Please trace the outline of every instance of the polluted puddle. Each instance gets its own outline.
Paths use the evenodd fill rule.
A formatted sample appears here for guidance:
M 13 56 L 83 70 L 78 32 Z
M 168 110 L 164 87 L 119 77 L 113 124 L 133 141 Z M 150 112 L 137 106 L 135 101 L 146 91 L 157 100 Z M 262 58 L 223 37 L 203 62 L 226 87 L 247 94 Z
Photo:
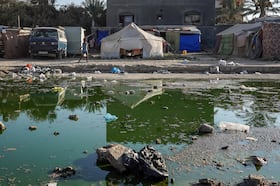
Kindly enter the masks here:
M 53 77 L 43 81 L 39 80 L 26 81 L 22 78 L 10 79 L 0 81 L 0 119 L 1 123 L 0 142 L 0 185 L 109 185 L 145 185 L 149 184 L 158 185 L 189 185 L 197 183 L 199 179 L 206 178 L 216 180 L 225 184 L 233 185 L 241 182 L 251 174 L 261 175 L 270 180 L 279 181 L 280 150 L 279 127 L 280 123 L 279 116 L 279 82 L 271 81 L 228 81 L 224 80 L 208 81 L 165 80 L 121 81 L 100 81 L 87 78 Z M 112 144 L 119 144 L 137 152 L 143 152 L 144 147 L 151 147 L 161 154 L 165 162 L 168 175 L 166 179 L 159 180 L 147 179 L 134 174 L 121 174 L 112 167 L 112 163 L 102 164 L 97 163 L 98 158 L 97 149 Z M 231 122 L 235 128 L 238 124 L 247 126 L 250 130 L 221 130 L 219 126 L 221 122 Z M 210 134 L 201 134 L 197 131 L 202 124 L 207 124 L 213 128 Z M 256 166 L 256 160 L 261 161 L 261 166 Z

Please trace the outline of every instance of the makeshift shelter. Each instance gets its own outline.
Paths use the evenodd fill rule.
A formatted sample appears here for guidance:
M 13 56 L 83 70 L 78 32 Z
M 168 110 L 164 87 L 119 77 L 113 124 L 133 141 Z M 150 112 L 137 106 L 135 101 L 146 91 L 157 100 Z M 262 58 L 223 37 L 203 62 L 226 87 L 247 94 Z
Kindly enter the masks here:
M 237 24 L 217 34 L 216 43 L 216 50 L 215 52 L 222 55 L 233 55 L 244 56 L 242 57 L 253 55 L 252 52 L 254 51 L 250 51 L 251 40 L 254 34 L 258 32 L 258 31 L 261 27 L 262 23 L 258 22 L 259 23 L 243 24 Z M 260 52 L 255 51 L 258 53 Z M 253 54 L 256 55 L 258 54 Z
M 262 21 L 264 22 L 259 22 L 248 24 L 238 24 L 231 27 L 217 34 L 217 43 L 216 52 L 223 55 L 234 55 L 253 58 L 259 58 L 261 57 L 267 59 L 280 59 L 280 23 L 276 22 Z M 277 19 L 280 20 L 280 18 Z
M 186 50 L 188 52 L 200 52 L 201 50 L 201 31 L 195 26 L 184 26 L 184 27 L 173 29 L 168 29 L 166 33 L 166 37 L 167 41 L 171 44 L 174 49 L 178 51 L 182 51 Z
M 2 38 L 4 46 L 4 58 L 17 58 L 26 57 L 30 54 L 28 53 L 29 45 L 29 37 L 31 33 L 31 29 L 4 29 L 6 30 L 2 30 Z
M 140 53 L 141 57 L 145 58 L 154 57 L 163 57 L 163 45 L 164 39 L 146 32 L 133 23 L 131 23 L 125 27 L 121 30 L 111 35 L 106 37 L 101 40 L 101 58 L 120 58 L 124 51 L 130 51 L 129 55 L 133 56 L 133 52 Z

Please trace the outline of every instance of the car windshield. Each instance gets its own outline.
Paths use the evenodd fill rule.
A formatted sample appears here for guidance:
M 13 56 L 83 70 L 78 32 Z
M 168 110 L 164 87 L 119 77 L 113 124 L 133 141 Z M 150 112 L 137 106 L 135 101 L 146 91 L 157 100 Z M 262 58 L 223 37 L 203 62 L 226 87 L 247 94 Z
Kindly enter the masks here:
M 52 29 L 37 29 L 33 32 L 33 36 L 36 37 L 47 37 L 56 38 L 56 39 L 58 38 L 57 31 Z

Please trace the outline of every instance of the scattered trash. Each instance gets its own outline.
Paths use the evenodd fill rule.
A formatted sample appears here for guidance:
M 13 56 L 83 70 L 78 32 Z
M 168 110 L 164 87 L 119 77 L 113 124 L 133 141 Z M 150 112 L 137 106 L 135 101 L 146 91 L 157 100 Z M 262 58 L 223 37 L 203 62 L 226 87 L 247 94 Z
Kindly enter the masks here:
M 227 61 L 222 59 L 220 61 L 219 59 L 218 65 L 221 66 L 226 66 L 227 65 Z
M 154 73 L 167 74 L 171 74 L 171 72 L 167 70 L 159 70 L 156 72 Z
M 125 91 L 125 95 L 134 95 L 135 94 L 135 90 L 128 90 L 130 91 Z
M 228 61 L 222 59 L 218 61 L 218 65 L 221 66 L 236 66 L 240 64 L 233 62 L 235 61 L 226 62 Z
M 53 92 L 58 93 L 59 93 L 65 90 L 65 88 L 61 87 L 53 87 L 52 90 Z
M 266 158 L 257 156 L 250 156 L 247 161 L 251 161 L 253 163 L 256 168 L 256 170 L 260 170 L 260 169 L 263 165 L 267 164 L 267 162 Z
M 29 125 L 29 130 L 32 131 L 37 130 L 37 126 L 35 126 L 31 125 L 30 127 Z
M 48 78 L 44 75 L 46 74 L 41 73 L 39 76 L 40 81 L 44 81 Z
M 54 69 L 53 72 L 55 74 L 62 74 L 62 70 L 60 69 Z
M 57 183 L 55 182 L 50 182 L 49 184 L 48 182 L 46 186 L 57 186 Z
M 106 121 L 106 122 L 110 122 L 114 121 L 118 119 L 118 117 L 109 113 L 107 113 L 104 117 Z
M 92 76 L 87 76 L 87 81 L 92 81 Z
M 192 139 L 190 140 L 197 140 L 198 138 L 198 136 L 197 135 L 193 135 L 189 137 Z
M 256 91 L 257 89 L 258 88 L 252 87 L 246 87 L 245 85 L 241 85 L 240 88 L 240 89 L 248 91 Z
M 161 139 L 157 138 L 155 141 L 156 144 L 162 144 L 162 143 Z
M 228 122 L 223 121 L 219 123 L 219 128 L 222 130 L 228 130 L 241 131 L 247 133 L 249 132 L 250 126 L 242 124 L 230 122 Z
M 191 61 L 187 59 L 184 59 L 183 62 L 185 64 L 189 63 Z
M 72 72 L 70 75 L 70 76 L 75 77 L 77 76 L 76 72 Z
M 228 66 L 236 66 L 237 64 L 235 62 L 231 61 L 232 62 L 228 62 L 227 65 Z
M 68 118 L 71 120 L 76 121 L 80 118 L 75 114 L 71 115 L 70 114 Z
M 230 147 L 227 145 L 222 147 L 221 146 L 221 150 L 226 150 Z
M 53 134 L 54 136 L 58 136 L 60 133 L 57 131 L 56 130 Z
M 24 94 L 19 96 L 19 100 L 20 102 L 29 100 L 30 98 L 30 94 Z
M 248 71 L 246 70 L 242 70 L 244 71 L 240 72 L 240 74 L 248 74 Z
M 258 139 L 251 137 L 246 137 L 246 140 L 254 141 L 258 141 Z
M 70 177 L 76 174 L 76 170 L 73 167 L 69 166 L 68 167 L 62 168 L 57 167 L 53 170 L 53 174 L 50 176 L 54 178 L 60 177 L 65 178 Z
M 5 129 L 6 131 L 6 126 L 0 121 L 0 132 L 4 131 Z
M 215 74 L 220 73 L 220 71 L 219 66 L 211 66 L 209 70 L 209 72 Z
M 94 74 L 101 74 L 101 71 L 94 71 Z
M 5 151 L 16 151 L 17 149 L 12 147 L 10 148 L 6 148 Z
M 122 73 L 121 72 L 121 70 L 117 67 L 113 67 L 111 71 L 111 73 L 116 74 Z

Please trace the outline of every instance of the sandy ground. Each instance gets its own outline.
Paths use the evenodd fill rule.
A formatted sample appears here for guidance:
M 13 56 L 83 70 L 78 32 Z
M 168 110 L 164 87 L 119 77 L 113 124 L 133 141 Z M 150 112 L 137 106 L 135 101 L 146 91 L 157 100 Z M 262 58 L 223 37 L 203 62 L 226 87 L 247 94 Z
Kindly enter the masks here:
M 8 72 L 19 72 L 26 64 L 30 63 L 30 64 L 42 67 L 49 67 L 53 69 L 62 69 L 63 73 L 67 74 L 75 72 L 79 76 L 91 76 L 97 79 L 123 79 L 121 80 L 130 79 L 134 80 L 141 79 L 218 79 L 280 79 L 280 61 L 272 61 L 252 60 L 244 58 L 233 58 L 233 57 L 226 59 L 228 65 L 220 65 L 219 61 L 223 57 L 203 54 L 194 54 L 185 56 L 179 58 L 161 60 L 147 59 L 118 59 L 104 60 L 96 58 L 90 58 L 88 62 L 82 60 L 78 64 L 78 58 L 68 58 L 60 60 L 50 59 L 1 59 L 0 60 L 1 67 L 0 68 L 1 74 L 4 75 Z M 114 67 L 117 67 L 125 73 L 117 74 L 112 74 L 110 70 Z M 211 73 L 211 68 L 219 65 L 219 73 Z

